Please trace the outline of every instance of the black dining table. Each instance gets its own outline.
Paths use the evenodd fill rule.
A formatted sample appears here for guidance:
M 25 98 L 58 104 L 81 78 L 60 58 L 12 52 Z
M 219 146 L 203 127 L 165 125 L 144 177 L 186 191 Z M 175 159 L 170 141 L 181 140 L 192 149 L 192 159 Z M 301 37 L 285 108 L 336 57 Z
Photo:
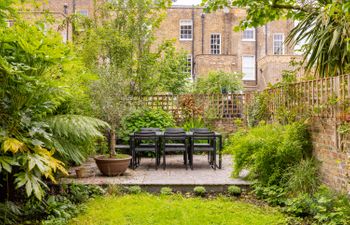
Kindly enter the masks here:
M 215 136 L 218 140 L 218 145 L 219 163 L 218 168 L 221 169 L 222 167 L 222 149 L 223 147 L 222 134 L 217 132 L 213 132 L 215 133 Z M 135 140 L 134 137 L 135 133 L 131 133 L 130 135 L 129 133 L 130 141 L 130 150 L 133 151 L 134 151 L 135 142 L 133 141 Z M 164 132 L 160 131 L 156 131 L 158 132 L 155 132 L 157 137 L 159 138 L 159 142 L 164 136 Z M 191 143 L 191 139 L 193 136 L 193 132 L 186 132 L 186 136 L 190 141 Z

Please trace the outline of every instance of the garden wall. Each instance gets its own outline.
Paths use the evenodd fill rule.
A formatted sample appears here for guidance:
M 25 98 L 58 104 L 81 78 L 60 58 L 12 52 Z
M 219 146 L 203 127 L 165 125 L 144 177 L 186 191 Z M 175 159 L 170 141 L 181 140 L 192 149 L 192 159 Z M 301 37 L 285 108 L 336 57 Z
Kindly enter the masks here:
M 312 138 L 314 149 L 314 155 L 321 163 L 321 176 L 324 183 L 333 188 L 340 191 L 346 191 L 350 194 L 350 140 L 349 135 L 342 135 L 337 131 L 339 127 L 339 122 L 334 118 L 319 118 L 315 117 L 310 121 L 311 126 L 311 130 Z

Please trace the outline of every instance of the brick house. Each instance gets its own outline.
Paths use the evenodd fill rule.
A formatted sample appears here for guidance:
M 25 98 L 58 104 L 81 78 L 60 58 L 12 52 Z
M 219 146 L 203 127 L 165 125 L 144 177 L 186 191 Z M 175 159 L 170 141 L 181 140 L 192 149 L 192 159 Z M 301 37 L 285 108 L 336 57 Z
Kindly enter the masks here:
M 189 70 L 193 79 L 200 76 L 205 76 L 208 72 L 220 70 L 228 72 L 242 72 L 245 90 L 250 90 L 263 89 L 270 83 L 274 83 L 281 79 L 281 71 L 288 69 L 292 69 L 289 65 L 290 60 L 295 57 L 300 59 L 300 56 L 294 54 L 294 48 L 285 44 L 284 41 L 290 30 L 294 27 L 294 22 L 289 20 L 284 20 L 272 22 L 262 27 L 256 28 L 252 28 L 239 32 L 235 32 L 232 28 L 238 25 L 240 20 L 245 17 L 245 10 L 236 8 L 222 10 L 208 14 L 204 13 L 203 8 L 199 7 L 175 5 L 167 10 L 167 14 L 156 33 L 156 38 L 155 46 L 157 46 L 165 40 L 174 39 L 177 49 L 185 50 L 188 54 Z M 47 0 L 37 8 L 35 12 L 45 11 L 49 11 L 61 19 L 75 12 L 87 16 L 93 16 L 95 11 L 94 8 L 94 0 Z M 70 40 L 73 32 L 71 25 L 61 31 L 64 40 Z

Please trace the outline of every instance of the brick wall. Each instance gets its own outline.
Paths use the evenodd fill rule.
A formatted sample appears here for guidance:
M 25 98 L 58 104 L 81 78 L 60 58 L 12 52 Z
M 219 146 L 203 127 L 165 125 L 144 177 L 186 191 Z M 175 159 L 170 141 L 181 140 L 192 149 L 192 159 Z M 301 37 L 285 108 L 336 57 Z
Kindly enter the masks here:
M 315 117 L 311 122 L 311 128 L 312 140 L 314 148 L 314 155 L 317 159 L 321 161 L 321 173 L 322 181 L 329 186 L 336 190 L 350 192 L 350 136 L 348 135 L 344 136 L 340 135 L 337 131 L 339 124 L 335 118 L 321 118 Z

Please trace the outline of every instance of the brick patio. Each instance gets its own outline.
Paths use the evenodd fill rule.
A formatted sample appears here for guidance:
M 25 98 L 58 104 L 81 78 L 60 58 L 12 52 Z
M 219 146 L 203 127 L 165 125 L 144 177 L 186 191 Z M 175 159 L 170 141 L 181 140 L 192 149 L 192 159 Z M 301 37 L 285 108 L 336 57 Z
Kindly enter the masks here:
M 223 160 L 222 169 L 213 170 L 209 165 L 207 161 L 207 156 L 201 155 L 194 156 L 194 170 L 186 170 L 183 163 L 181 154 L 176 156 L 167 156 L 167 167 L 164 171 L 162 167 L 155 171 L 154 159 L 148 158 L 142 158 L 140 167 L 135 170 L 128 169 L 123 176 L 113 177 L 105 177 L 100 174 L 93 159 L 89 159 L 83 166 L 88 167 L 95 172 L 94 176 L 87 178 L 81 178 L 79 179 L 75 177 L 75 168 L 74 167 L 70 169 L 70 177 L 61 179 L 61 183 L 75 183 L 101 185 L 126 185 L 124 186 L 138 185 L 146 189 L 155 191 L 164 186 L 169 186 L 181 191 L 185 191 L 191 189 L 195 186 L 204 186 L 208 188 L 212 191 L 223 191 L 230 185 L 236 185 L 245 188 L 249 187 L 250 183 L 242 179 L 235 179 L 231 178 L 232 168 L 232 160 L 230 155 L 223 155 Z

